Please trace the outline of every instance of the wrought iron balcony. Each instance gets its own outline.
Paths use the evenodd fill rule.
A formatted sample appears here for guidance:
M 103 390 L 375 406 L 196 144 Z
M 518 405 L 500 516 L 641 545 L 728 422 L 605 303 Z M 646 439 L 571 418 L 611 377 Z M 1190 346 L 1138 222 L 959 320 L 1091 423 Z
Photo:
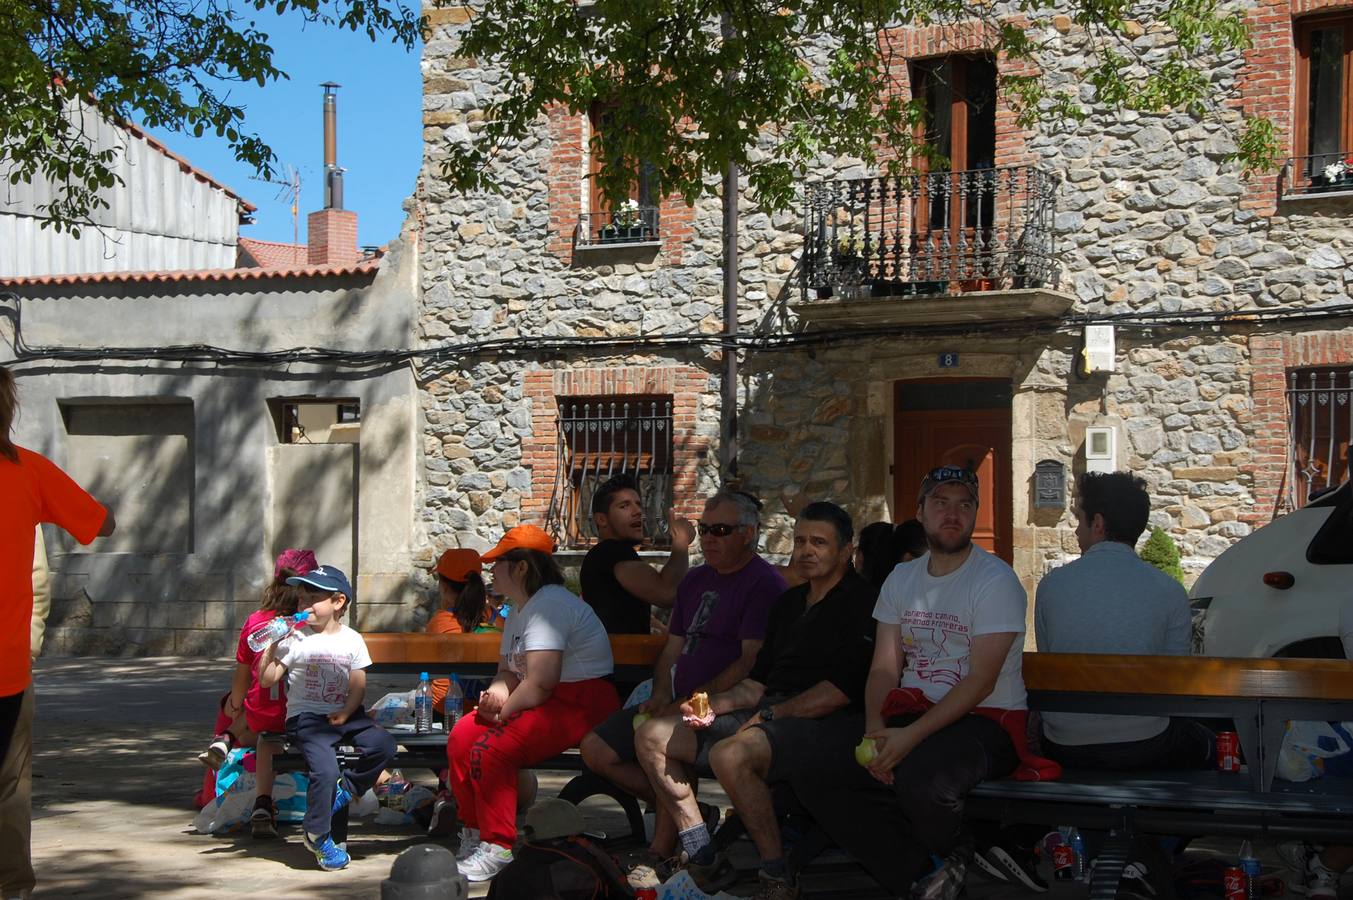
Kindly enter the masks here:
M 850 298 L 951 294 L 978 291 L 1050 288 L 1055 277 L 1053 224 L 1057 178 L 1036 166 L 1017 166 L 952 172 L 936 172 L 823 182 L 808 187 L 803 275 L 806 296 Z
M 1279 194 L 1284 199 L 1303 196 L 1333 193 L 1353 193 L 1353 150 L 1289 158 L 1280 173 L 1279 184 Z
M 659 207 L 641 206 L 610 212 L 585 213 L 580 216 L 575 239 L 576 246 L 585 247 L 652 242 L 659 241 Z

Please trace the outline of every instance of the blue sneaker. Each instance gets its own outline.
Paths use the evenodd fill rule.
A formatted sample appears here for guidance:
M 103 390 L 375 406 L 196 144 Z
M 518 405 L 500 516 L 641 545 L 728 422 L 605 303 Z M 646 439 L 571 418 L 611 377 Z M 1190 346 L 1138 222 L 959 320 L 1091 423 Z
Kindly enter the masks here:
M 331 812 L 331 815 L 335 815 L 349 805 L 353 797 L 352 793 L 345 785 L 345 780 L 340 776 L 336 786 L 334 800 Z
M 305 847 L 313 852 L 321 868 L 327 871 L 335 871 L 346 867 L 350 861 L 350 856 L 345 850 L 334 843 L 330 834 L 326 834 L 317 840 L 312 841 L 308 834 L 303 832 L 303 843 Z

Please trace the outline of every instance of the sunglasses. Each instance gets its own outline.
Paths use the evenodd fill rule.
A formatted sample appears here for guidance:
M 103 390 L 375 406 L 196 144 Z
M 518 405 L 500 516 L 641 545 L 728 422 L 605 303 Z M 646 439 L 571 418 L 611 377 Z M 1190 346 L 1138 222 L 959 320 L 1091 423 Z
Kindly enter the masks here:
M 724 523 L 707 524 L 702 522 L 697 524 L 696 529 L 700 536 L 712 535 L 716 537 L 726 537 L 733 533 L 744 526 L 723 524 Z

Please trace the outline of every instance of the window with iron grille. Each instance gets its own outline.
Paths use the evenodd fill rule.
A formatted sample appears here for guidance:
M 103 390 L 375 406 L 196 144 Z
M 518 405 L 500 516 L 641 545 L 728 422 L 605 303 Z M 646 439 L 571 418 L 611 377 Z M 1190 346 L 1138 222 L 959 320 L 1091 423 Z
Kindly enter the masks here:
M 1289 432 L 1291 444 L 1288 478 L 1290 502 L 1294 508 L 1305 506 L 1312 497 L 1347 480 L 1349 476 L 1349 446 L 1353 417 L 1353 368 L 1319 368 L 1290 371 L 1288 377 Z
M 590 511 L 592 497 L 598 487 L 612 476 L 627 473 L 636 478 L 644 511 L 646 544 L 663 547 L 670 543 L 666 513 L 672 504 L 673 462 L 672 395 L 611 395 L 558 397 L 558 467 L 547 523 L 563 545 L 584 546 L 593 543 L 597 537 Z

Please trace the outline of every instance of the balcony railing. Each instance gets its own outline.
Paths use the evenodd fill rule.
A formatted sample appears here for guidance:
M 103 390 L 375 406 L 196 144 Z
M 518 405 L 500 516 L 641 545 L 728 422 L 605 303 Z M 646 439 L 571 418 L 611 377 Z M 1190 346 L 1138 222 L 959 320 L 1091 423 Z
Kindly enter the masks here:
M 1353 150 L 1289 158 L 1282 171 L 1279 184 L 1280 195 L 1284 198 L 1335 192 L 1353 192 Z
M 806 292 L 839 297 L 914 295 L 1051 287 L 1055 276 L 1053 222 L 1058 178 L 1032 165 L 951 172 L 938 172 L 829 181 L 808 188 L 803 275 Z
M 576 246 L 583 247 L 653 242 L 659 240 L 659 207 L 646 206 L 614 212 L 585 213 L 580 216 L 576 234 Z

